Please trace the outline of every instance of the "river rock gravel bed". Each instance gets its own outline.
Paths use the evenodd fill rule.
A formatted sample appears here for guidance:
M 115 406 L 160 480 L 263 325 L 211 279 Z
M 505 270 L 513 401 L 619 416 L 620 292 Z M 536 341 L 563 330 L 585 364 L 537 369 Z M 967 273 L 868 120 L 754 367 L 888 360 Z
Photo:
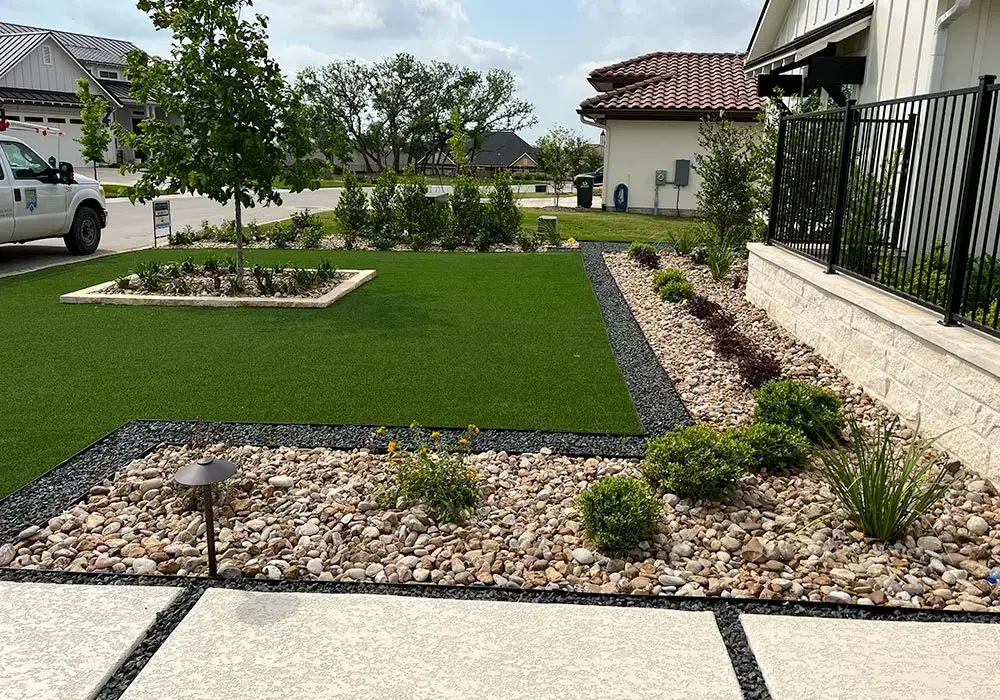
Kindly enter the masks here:
M 989 484 L 957 467 L 949 494 L 903 542 L 887 545 L 867 541 L 837 514 L 829 489 L 810 471 L 794 476 L 747 475 L 725 503 L 692 503 L 664 494 L 664 512 L 653 539 L 625 558 L 607 557 L 586 540 L 575 504 L 576 495 L 592 481 L 612 473 L 638 474 L 637 460 L 574 458 L 550 454 L 478 453 L 466 459 L 480 475 L 485 505 L 464 525 L 437 524 L 418 509 L 386 508 L 377 498 L 389 472 L 383 456 L 368 451 L 217 445 L 206 448 L 211 454 L 233 460 L 240 470 L 217 494 L 217 543 L 222 576 L 286 580 L 329 580 L 574 590 L 586 592 L 789 599 L 977 611 L 1000 609 L 1000 592 L 986 581 L 991 558 L 1000 555 L 1000 540 L 995 536 L 1000 499 Z M 16 543 L 0 546 L 0 564 L 11 568 L 177 575 L 204 575 L 206 565 L 203 521 L 192 493 L 170 480 L 177 468 L 203 453 L 184 446 L 163 446 L 92 489 L 84 501 L 45 523 L 25 529 Z

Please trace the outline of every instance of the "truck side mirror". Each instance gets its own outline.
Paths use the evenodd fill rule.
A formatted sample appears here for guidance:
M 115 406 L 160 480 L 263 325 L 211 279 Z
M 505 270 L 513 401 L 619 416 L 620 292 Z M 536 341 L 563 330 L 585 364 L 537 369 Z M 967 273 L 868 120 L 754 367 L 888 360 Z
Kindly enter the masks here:
M 60 182 L 64 184 L 75 184 L 75 178 L 73 166 L 70 162 L 60 162 L 58 168 Z

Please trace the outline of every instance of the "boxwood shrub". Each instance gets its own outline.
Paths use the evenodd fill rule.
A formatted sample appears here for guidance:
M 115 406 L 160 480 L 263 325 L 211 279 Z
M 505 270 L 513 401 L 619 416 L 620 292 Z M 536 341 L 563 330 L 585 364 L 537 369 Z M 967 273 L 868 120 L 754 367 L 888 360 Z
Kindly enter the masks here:
M 811 451 L 809 442 L 798 429 L 783 425 L 756 423 L 732 432 L 733 436 L 741 443 L 745 451 L 746 466 L 751 472 L 778 472 L 795 470 L 804 467 Z
M 766 382 L 756 393 L 755 422 L 760 423 L 783 425 L 799 430 L 807 439 L 816 444 L 826 444 L 839 441 L 846 423 L 841 411 L 842 401 L 833 391 L 797 379 Z
M 600 548 L 615 554 L 626 554 L 652 535 L 655 522 L 660 512 L 662 504 L 650 487 L 639 479 L 622 475 L 612 475 L 604 478 L 594 483 L 578 496 L 578 505 L 588 538 Z
M 745 445 L 730 434 L 717 431 L 707 425 L 696 425 L 678 429 L 649 442 L 643 468 L 643 477 L 655 488 L 687 498 L 718 500 L 744 472 L 747 457 Z

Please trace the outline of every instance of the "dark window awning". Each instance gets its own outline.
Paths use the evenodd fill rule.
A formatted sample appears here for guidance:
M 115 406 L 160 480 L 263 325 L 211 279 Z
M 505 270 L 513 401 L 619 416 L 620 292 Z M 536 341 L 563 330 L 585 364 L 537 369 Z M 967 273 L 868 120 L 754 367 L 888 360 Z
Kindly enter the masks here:
M 78 107 L 82 106 L 74 93 L 16 88 L 0 87 L 0 102 L 20 104 L 35 104 L 51 106 Z

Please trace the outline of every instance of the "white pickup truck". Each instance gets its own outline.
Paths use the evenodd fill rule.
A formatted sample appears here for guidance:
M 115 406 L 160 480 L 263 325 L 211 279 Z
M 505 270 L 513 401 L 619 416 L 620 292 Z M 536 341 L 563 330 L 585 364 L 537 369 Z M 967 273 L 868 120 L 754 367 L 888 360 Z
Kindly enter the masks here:
M 5 133 L 0 133 L 0 244 L 25 242 L 50 238 L 62 238 L 70 252 L 77 255 L 88 255 L 97 250 L 101 237 L 101 231 L 107 224 L 107 210 L 103 187 L 94 179 L 75 174 L 71 163 L 59 163 L 57 168 L 53 161 L 46 161 L 24 142 Z

